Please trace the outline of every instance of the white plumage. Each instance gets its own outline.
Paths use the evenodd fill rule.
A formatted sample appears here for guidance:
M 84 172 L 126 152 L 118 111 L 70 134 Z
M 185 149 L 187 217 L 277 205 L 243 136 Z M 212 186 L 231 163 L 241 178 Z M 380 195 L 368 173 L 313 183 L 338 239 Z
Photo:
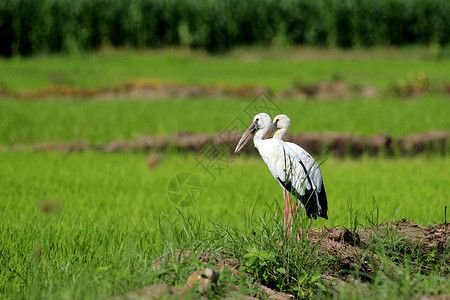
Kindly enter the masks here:
M 318 214 L 318 216 L 327 219 L 327 200 L 326 195 L 325 188 L 323 184 L 323 180 L 320 168 L 318 164 L 312 156 L 304 149 L 298 145 L 294 143 L 289 142 L 285 142 L 296 154 L 305 167 L 307 171 L 308 175 L 312 182 L 315 187 L 315 197 L 322 209 L 322 214 Z M 274 131 L 278 129 L 278 131 L 273 135 L 273 139 L 278 139 L 282 140 L 283 137 L 289 128 L 291 123 L 289 118 L 286 115 L 282 114 L 275 117 L 271 126 L 269 130 L 266 134 L 267 137 Z
M 292 149 L 284 142 L 280 139 L 263 139 L 269 130 L 272 122 L 270 116 L 264 113 L 260 113 L 255 116 L 251 124 L 240 140 L 236 148 L 235 152 L 240 151 L 250 140 L 253 135 L 254 144 L 273 176 L 286 191 L 294 195 L 305 210 L 308 216 L 316 218 L 318 216 L 327 218 L 326 211 L 322 207 L 315 194 L 316 188 L 315 184 L 308 175 L 308 171 L 300 159 Z M 292 218 L 292 209 L 290 211 L 291 216 Z

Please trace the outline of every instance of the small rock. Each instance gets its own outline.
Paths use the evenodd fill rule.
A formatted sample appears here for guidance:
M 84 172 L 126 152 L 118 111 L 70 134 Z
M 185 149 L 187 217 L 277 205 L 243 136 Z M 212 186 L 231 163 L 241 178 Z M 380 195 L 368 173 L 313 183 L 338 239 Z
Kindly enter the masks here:
M 204 270 L 196 271 L 189 276 L 187 280 L 187 286 L 190 288 L 195 287 L 193 286 L 199 285 L 202 287 L 202 291 L 205 292 L 210 289 L 211 289 L 211 286 L 217 284 L 218 277 L 218 273 L 214 270 L 209 268 L 205 268 Z
M 150 156 L 148 160 L 147 167 L 150 169 L 155 168 L 162 160 L 163 159 L 159 156 L 157 155 L 154 155 Z

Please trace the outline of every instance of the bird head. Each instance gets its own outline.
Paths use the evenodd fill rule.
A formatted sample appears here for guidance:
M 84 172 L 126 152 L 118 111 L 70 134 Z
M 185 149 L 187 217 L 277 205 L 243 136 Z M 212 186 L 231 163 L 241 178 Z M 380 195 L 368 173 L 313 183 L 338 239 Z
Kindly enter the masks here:
M 290 127 L 290 123 L 291 124 L 290 120 L 286 115 L 282 114 L 278 115 L 277 115 L 274 119 L 268 130 L 264 136 L 264 139 L 272 137 L 276 130 L 281 129 L 285 129 L 286 132 Z
M 265 113 L 258 113 L 254 118 L 252 122 L 243 135 L 240 140 L 235 150 L 235 153 L 239 152 L 252 138 L 256 133 L 259 130 L 264 129 L 262 130 L 267 129 L 270 127 L 271 123 L 271 119 L 269 115 Z

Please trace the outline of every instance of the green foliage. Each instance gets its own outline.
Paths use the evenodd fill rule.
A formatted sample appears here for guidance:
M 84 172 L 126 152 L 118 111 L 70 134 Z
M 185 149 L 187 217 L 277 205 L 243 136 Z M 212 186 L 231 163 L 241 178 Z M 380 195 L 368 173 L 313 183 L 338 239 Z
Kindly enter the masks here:
M 72 88 L 92 91 L 125 87 L 130 83 L 197 85 L 211 85 L 222 88 L 253 86 L 263 86 L 271 89 L 276 93 L 299 86 L 315 86 L 323 82 L 331 82 L 338 79 L 354 87 L 374 86 L 382 96 L 395 83 L 414 83 L 419 73 L 425 76 L 430 92 L 445 92 L 445 85 L 448 81 L 448 70 L 450 66 L 450 46 L 442 47 L 435 43 L 428 47 L 414 47 L 341 50 L 305 47 L 278 49 L 263 47 L 241 48 L 224 55 L 208 55 L 201 51 L 191 51 L 187 49 L 172 49 L 140 51 L 105 50 L 98 53 L 71 55 L 58 55 L 40 56 L 33 59 L 17 57 L 13 59 L 0 59 L 0 92 L 26 94 L 41 91 L 65 90 Z M 355 97 L 350 93 L 349 98 Z
M 27 55 L 62 51 L 73 52 L 94 50 L 106 45 L 142 48 L 172 45 L 183 45 L 196 48 L 200 47 L 212 52 L 222 52 L 238 45 L 260 44 L 267 45 L 273 42 L 276 36 L 283 35 L 290 44 L 305 45 L 336 46 L 346 48 L 357 46 L 394 45 L 440 43 L 445 44 L 449 42 L 450 28 L 447 17 L 450 13 L 450 6 L 447 0 L 397 0 L 371 1 L 348 0 L 344 1 L 332 0 L 311 1 L 307 0 L 281 0 L 248 1 L 230 0 L 225 1 L 209 0 L 205 1 L 195 0 L 186 1 L 176 0 L 165 1 L 143 0 L 80 0 L 75 2 L 67 0 L 46 0 L 42 1 L 26 0 L 8 0 L 0 2 L 0 56 Z
M 0 144 L 8 145 L 81 140 L 93 143 L 105 143 L 117 140 L 139 138 L 146 134 L 157 135 L 171 135 L 181 130 L 185 130 L 196 133 L 217 133 L 222 131 L 238 116 L 242 121 L 240 130 L 244 130 L 249 117 L 242 111 L 250 102 L 241 100 L 231 101 L 217 101 L 208 99 L 151 100 L 69 101 L 0 101 Z M 405 101 L 385 99 L 366 101 L 309 101 L 300 103 L 294 100 L 276 102 L 283 112 L 289 112 L 289 116 L 301 116 L 298 122 L 292 122 L 290 133 L 309 132 L 341 132 L 369 136 L 382 133 L 388 133 L 394 137 L 433 130 L 447 130 L 450 126 L 448 101 L 445 97 L 431 95 L 417 99 Z
M 314 298 L 323 294 L 323 288 L 332 293 L 328 282 L 320 276 L 336 261 L 331 257 L 318 256 L 306 237 L 298 240 L 294 230 L 307 228 L 303 212 L 299 223 L 293 222 L 294 228 L 288 241 L 283 231 L 281 190 L 259 158 L 246 157 L 238 158 L 213 183 L 199 168 L 193 155 L 170 154 L 155 168 L 147 169 L 147 155 L 126 153 L 108 154 L 89 152 L 67 154 L 55 153 L 2 152 L 0 156 L 0 229 L 3 237 L 0 244 L 0 291 L 5 298 L 107 298 L 140 289 L 152 283 L 167 282 L 174 284 L 183 284 L 190 272 L 198 268 L 200 263 L 191 257 L 186 263 L 175 250 L 180 249 L 225 255 L 239 260 L 249 274 L 273 288 L 295 294 L 300 298 Z M 420 223 L 443 222 L 443 205 L 448 200 L 447 177 L 433 175 L 449 168 L 449 159 L 445 157 L 417 157 L 410 159 L 381 159 L 341 160 L 330 158 L 321 166 L 330 202 L 330 219 L 313 222 L 316 227 L 341 225 L 348 226 L 349 215 L 347 202 L 352 201 L 354 210 L 363 216 L 365 211 L 374 209 L 364 195 L 373 195 L 377 200 L 380 220 L 400 218 L 389 214 L 404 201 L 413 201 L 414 205 L 402 205 L 398 211 L 401 216 Z M 448 257 L 425 251 L 418 246 L 409 249 L 393 228 L 390 232 L 382 232 L 387 238 L 374 240 L 375 251 L 385 260 L 371 288 L 385 298 L 413 284 L 415 295 L 423 291 L 433 295 L 448 292 L 448 282 L 442 279 L 449 275 Z M 168 200 L 166 188 L 169 181 L 175 174 L 185 171 L 197 174 L 203 185 L 202 194 L 195 206 L 179 209 Z M 237 276 L 224 271 L 219 279 L 219 292 L 229 291 L 240 279 L 243 293 L 251 290 L 252 283 L 247 275 Z M 152 269 L 152 260 L 165 253 L 170 259 L 157 270 Z M 358 220 L 360 227 L 365 220 L 361 216 Z
M 423 295 L 434 295 L 447 294 L 450 290 L 450 284 L 444 279 L 450 274 L 449 255 L 448 249 L 436 256 L 436 249 L 424 248 L 419 244 L 411 244 L 405 241 L 405 237 L 400 237 L 395 228 L 391 223 L 383 232 L 376 233 L 373 237 L 373 241 L 369 242 L 368 247 L 377 254 L 380 263 L 371 264 L 375 271 L 375 274 L 369 287 L 371 293 L 371 297 L 388 299 L 392 298 L 405 299 L 417 298 Z M 343 291 L 345 299 L 348 291 Z
M 250 273 L 258 279 L 265 283 L 269 281 L 270 273 L 269 275 L 270 265 L 274 263 L 276 258 L 276 252 L 268 252 L 264 250 L 260 250 L 253 246 L 254 247 L 248 247 L 247 252 L 243 257 L 247 259 L 245 263 L 239 270 Z M 275 270 L 280 274 L 285 274 L 286 270 L 280 267 Z

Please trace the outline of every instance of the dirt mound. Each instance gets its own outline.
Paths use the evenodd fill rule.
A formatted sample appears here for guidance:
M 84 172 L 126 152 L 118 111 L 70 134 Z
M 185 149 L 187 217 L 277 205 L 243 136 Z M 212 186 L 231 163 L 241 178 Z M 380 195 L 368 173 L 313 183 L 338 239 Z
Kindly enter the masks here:
M 450 223 L 440 223 L 430 226 L 423 226 L 413 222 L 409 222 L 404 219 L 401 221 L 390 224 L 382 224 L 375 228 L 363 228 L 358 230 L 357 232 L 362 241 L 368 241 L 375 235 L 379 235 L 383 236 L 388 228 L 395 233 L 405 238 L 408 243 L 415 244 L 422 244 L 428 248 L 445 249 L 450 245 L 449 241 L 450 235 Z
M 339 79 L 337 79 L 330 82 L 320 82 L 316 84 L 303 84 L 297 83 L 291 88 L 286 89 L 277 94 L 277 97 L 281 99 L 305 99 L 312 98 L 341 100 L 347 98 L 356 96 L 368 99 L 373 98 L 381 93 L 375 87 L 368 85 L 363 85 L 349 84 Z
M 284 140 L 293 142 L 301 146 L 313 155 L 319 155 L 324 150 L 331 154 L 341 157 L 348 156 L 357 157 L 364 154 L 375 155 L 380 153 L 402 155 L 413 155 L 423 153 L 435 153 L 446 154 L 450 148 L 450 131 L 436 131 L 427 133 L 413 134 L 405 137 L 393 138 L 386 134 L 364 137 L 349 134 L 333 133 L 308 133 L 293 135 L 288 134 Z M 70 142 L 40 143 L 29 145 L 16 145 L 9 147 L 0 145 L 0 150 L 33 151 L 53 151 L 70 152 L 88 150 L 108 152 L 127 151 L 164 151 L 170 149 L 199 153 L 207 150 L 211 152 L 225 151 L 233 156 L 235 147 L 241 137 L 241 133 L 233 132 L 223 132 L 215 135 L 205 134 L 194 134 L 187 132 L 180 132 L 172 136 L 145 136 L 132 140 L 115 141 L 104 144 L 94 144 L 80 141 Z M 250 153 L 256 153 L 253 147 L 248 147 L 242 151 Z
M 27 92 L 13 92 L 6 90 L 0 88 L 0 97 L 19 99 L 28 99 L 32 100 L 58 97 L 59 98 L 107 98 L 123 97 L 130 98 L 162 99 L 175 98 L 196 98 L 201 97 L 216 98 L 229 97 L 252 98 L 261 93 L 273 94 L 268 87 L 256 86 L 224 87 L 213 85 L 185 85 L 173 83 L 160 83 L 162 82 L 143 79 L 139 79 L 132 82 L 110 86 L 95 88 L 57 87 Z
M 95 88 L 80 88 L 68 86 L 60 86 L 27 92 L 14 92 L 0 88 L 0 97 L 16 99 L 26 99 L 33 100 L 49 98 L 66 98 L 71 99 L 98 98 L 111 99 L 119 97 L 126 98 L 166 99 L 175 98 L 197 98 L 201 97 L 216 98 L 238 97 L 252 99 L 262 93 L 266 93 L 277 99 L 327 99 L 342 100 L 353 97 L 368 99 L 387 94 L 403 98 L 414 97 L 432 91 L 448 95 L 450 90 L 448 82 L 443 88 L 431 85 L 424 81 L 395 83 L 384 92 L 373 86 L 349 83 L 339 78 L 329 81 L 325 81 L 309 84 L 294 82 L 292 86 L 274 94 L 270 87 L 251 85 L 246 85 L 235 87 L 226 87 L 219 85 L 189 85 L 174 83 L 163 83 L 157 80 L 140 79 L 120 84 Z
M 423 255 L 435 250 L 440 255 L 450 246 L 450 223 L 441 223 L 430 226 L 422 226 L 415 223 L 404 220 L 388 224 L 381 224 L 352 231 L 346 228 L 326 228 L 314 230 L 311 240 L 312 244 L 318 244 L 319 253 L 325 255 L 331 255 L 340 259 L 341 263 L 340 270 L 336 270 L 330 269 L 328 275 L 343 280 L 348 280 L 348 276 L 342 276 L 342 270 L 354 270 L 358 268 L 366 274 L 373 275 L 374 273 L 370 266 L 369 259 L 372 264 L 379 265 L 379 259 L 376 254 L 369 251 L 377 242 L 382 240 L 389 236 L 394 236 L 406 252 L 415 250 L 420 244 Z M 428 265 L 423 265 L 422 268 L 427 269 Z M 360 279 L 364 280 L 364 276 Z
M 318 254 L 335 257 L 339 263 L 333 263 L 322 277 L 325 281 L 329 281 L 336 285 L 358 281 L 364 283 L 375 273 L 370 267 L 380 262 L 378 256 L 372 251 L 374 243 L 390 235 L 394 235 L 403 242 L 404 247 L 403 251 L 415 251 L 419 246 L 423 254 L 430 253 L 435 250 L 436 255 L 441 255 L 448 250 L 450 239 L 450 223 L 441 223 L 430 226 L 423 226 L 404 220 L 388 224 L 381 224 L 352 231 L 346 228 L 326 228 L 314 229 L 309 232 L 310 237 L 311 249 L 317 246 Z M 214 262 L 214 267 L 219 273 L 225 269 L 230 270 L 235 275 L 241 275 L 239 269 L 240 265 L 243 261 L 236 258 L 230 258 L 225 255 L 214 255 L 203 251 L 195 252 L 188 250 L 175 250 L 174 252 L 163 255 L 153 261 L 153 270 L 160 270 L 163 265 L 175 261 L 182 263 L 189 263 L 193 255 L 204 264 Z M 123 296 L 122 298 L 132 299 L 146 297 L 155 299 L 161 296 L 168 295 L 179 297 L 189 292 L 188 286 L 182 287 L 172 287 L 166 284 L 156 284 Z M 262 297 L 270 299 L 291 299 L 295 296 L 280 292 L 259 283 L 252 277 L 251 282 Z M 359 277 L 354 277 L 354 271 L 358 269 Z M 257 299 L 251 295 L 247 295 L 245 299 Z M 235 292 L 239 290 L 238 286 L 231 287 Z M 427 270 L 427 265 L 423 264 L 422 268 Z M 363 291 L 363 293 L 369 293 L 369 290 Z

